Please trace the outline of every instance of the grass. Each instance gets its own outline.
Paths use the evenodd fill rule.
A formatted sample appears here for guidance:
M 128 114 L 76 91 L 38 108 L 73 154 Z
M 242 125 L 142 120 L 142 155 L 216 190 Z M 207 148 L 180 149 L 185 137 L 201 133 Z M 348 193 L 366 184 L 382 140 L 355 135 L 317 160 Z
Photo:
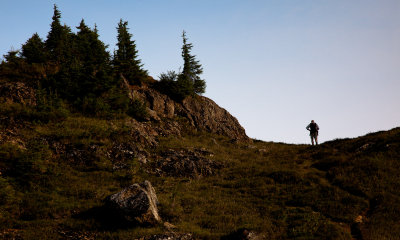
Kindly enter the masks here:
M 354 228 L 360 231 L 364 239 L 400 239 L 400 196 L 398 192 L 400 180 L 398 172 L 400 165 L 400 129 L 372 134 L 356 139 L 335 140 L 316 147 L 257 141 L 237 144 L 222 136 L 188 130 L 180 136 L 159 137 L 157 148 L 140 149 L 153 153 L 159 153 L 169 149 L 197 149 L 204 148 L 213 153 L 211 159 L 222 164 L 216 175 L 194 179 L 183 177 L 158 177 L 151 174 L 134 157 L 123 159 L 125 167 L 113 169 L 115 159 L 108 154 L 116 143 L 135 146 L 141 144 L 133 142 L 129 126 L 125 119 L 106 120 L 75 115 L 66 118 L 34 123 L 25 128 L 18 129 L 19 138 L 24 139 L 23 146 L 9 141 L 0 143 L 0 238 L 5 236 L 1 232 L 24 239 L 55 239 L 67 236 L 83 236 L 94 239 L 129 239 L 166 232 L 162 225 L 151 227 L 131 226 L 108 219 L 102 208 L 105 197 L 132 183 L 147 179 L 153 184 L 160 202 L 159 210 L 162 218 L 176 226 L 180 232 L 189 232 L 201 239 L 219 239 L 243 228 L 251 229 L 264 235 L 268 239 L 350 239 L 355 236 Z M 355 226 L 354 219 L 361 215 L 365 221 Z

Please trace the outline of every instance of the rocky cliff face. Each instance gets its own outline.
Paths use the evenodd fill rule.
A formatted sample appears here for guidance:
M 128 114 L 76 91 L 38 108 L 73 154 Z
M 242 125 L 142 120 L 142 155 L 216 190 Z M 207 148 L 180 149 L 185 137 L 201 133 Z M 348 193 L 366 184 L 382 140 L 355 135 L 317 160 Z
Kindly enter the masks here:
M 149 109 L 151 118 L 155 120 L 160 120 L 161 118 L 168 119 L 172 119 L 177 116 L 184 117 L 189 121 L 190 125 L 200 130 L 227 136 L 238 141 L 248 141 L 250 140 L 246 134 L 244 128 L 239 124 L 238 120 L 227 111 L 219 106 L 209 98 L 201 96 L 192 97 L 188 97 L 181 103 L 176 102 L 167 96 L 151 88 L 141 88 L 136 90 L 131 90 L 131 96 L 138 98 L 146 103 Z
M 201 130 L 204 130 L 209 132 L 227 136 L 233 139 L 242 141 L 244 140 L 248 140 L 248 138 L 243 127 L 239 124 L 238 120 L 234 117 L 227 111 L 219 106 L 213 101 L 206 97 L 201 96 L 199 97 L 190 97 L 185 99 L 182 104 L 182 109 L 178 108 L 178 114 L 185 117 L 190 121 L 191 125 L 196 127 Z

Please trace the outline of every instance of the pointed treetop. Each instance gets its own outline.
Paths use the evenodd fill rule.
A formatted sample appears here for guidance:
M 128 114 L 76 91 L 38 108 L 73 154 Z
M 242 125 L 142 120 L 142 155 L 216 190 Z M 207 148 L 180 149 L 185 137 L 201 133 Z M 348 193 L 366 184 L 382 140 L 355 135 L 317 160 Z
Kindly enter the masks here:
M 94 32 L 97 36 L 98 34 L 98 30 L 97 25 L 95 22 L 94 28 Z
M 117 29 L 118 33 L 117 38 L 117 49 L 114 54 L 114 65 L 118 72 L 122 73 L 131 83 L 140 83 L 147 75 L 147 71 L 142 69 L 143 65 L 138 57 L 138 51 L 134 40 L 132 40 L 132 35 L 133 34 L 129 33 L 128 22 L 120 19 Z
M 203 73 L 203 69 L 199 61 L 197 60 L 195 55 L 191 54 L 191 50 L 193 46 L 192 44 L 187 42 L 186 32 L 183 30 L 182 36 L 183 40 L 182 51 L 182 55 L 184 62 L 183 70 L 181 74 L 181 80 L 184 81 L 187 86 L 188 92 L 192 92 L 200 94 L 205 92 L 206 82 L 202 79 L 198 76 Z
M 54 8 L 53 6 L 54 11 L 52 19 L 55 23 L 56 22 L 60 23 L 61 13 L 58 9 L 56 4 L 54 4 Z
M 90 30 L 90 29 L 85 23 L 84 19 L 81 19 L 81 21 L 78 27 L 75 27 L 80 30 L 78 34 L 81 33 L 85 32 L 84 33 L 91 31 Z

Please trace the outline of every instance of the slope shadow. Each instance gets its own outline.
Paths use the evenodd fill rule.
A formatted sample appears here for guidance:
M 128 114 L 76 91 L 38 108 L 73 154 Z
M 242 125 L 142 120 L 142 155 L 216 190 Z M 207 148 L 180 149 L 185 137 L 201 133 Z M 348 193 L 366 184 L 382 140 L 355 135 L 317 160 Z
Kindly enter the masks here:
M 231 233 L 231 234 L 224 236 L 221 237 L 221 240 L 244 240 L 249 239 L 250 230 L 249 230 L 245 228 L 241 228 L 236 231 Z
M 96 224 L 92 227 L 97 230 L 112 231 L 123 229 L 128 229 L 135 228 L 141 226 L 137 221 L 132 220 L 128 220 L 116 212 L 109 208 L 105 206 L 97 206 L 77 214 L 73 216 L 73 218 L 83 220 L 93 220 Z

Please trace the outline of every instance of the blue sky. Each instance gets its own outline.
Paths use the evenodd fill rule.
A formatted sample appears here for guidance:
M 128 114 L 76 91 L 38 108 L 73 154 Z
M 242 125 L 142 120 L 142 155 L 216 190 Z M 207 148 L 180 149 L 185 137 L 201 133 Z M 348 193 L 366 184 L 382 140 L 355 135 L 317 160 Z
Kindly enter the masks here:
M 183 64 L 180 54 L 182 29 L 186 31 L 189 40 L 193 45 L 193 52 L 204 68 L 203 78 L 207 81 L 207 89 L 205 94 L 234 115 L 244 127 L 249 136 L 257 139 L 290 143 L 309 143 L 309 138 L 305 127 L 313 118 L 320 126 L 320 142 L 339 138 L 354 137 L 380 130 L 387 130 L 400 125 L 400 1 L 396 0 L 243 0 L 205 0 L 199 1 L 177 0 L 135 0 L 93 1 L 1 0 L 0 15 L 0 56 L 12 49 L 18 49 L 36 31 L 44 40 L 50 28 L 53 4 L 57 4 L 62 14 L 62 22 L 74 29 L 83 17 L 89 26 L 97 24 L 101 40 L 108 44 L 111 52 L 115 49 L 116 27 L 121 18 L 129 22 L 129 26 L 145 69 L 155 78 L 162 72 L 179 69 Z

